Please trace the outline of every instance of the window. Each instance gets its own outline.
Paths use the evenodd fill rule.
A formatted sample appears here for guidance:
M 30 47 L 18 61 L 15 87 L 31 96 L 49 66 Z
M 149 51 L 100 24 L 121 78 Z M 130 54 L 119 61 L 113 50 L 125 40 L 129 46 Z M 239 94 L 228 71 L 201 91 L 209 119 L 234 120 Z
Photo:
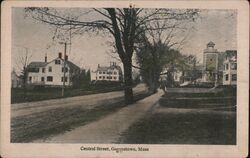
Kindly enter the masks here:
M 53 82 L 53 77 L 51 76 L 47 76 L 47 81 L 49 82 Z
M 103 76 L 103 79 L 105 79 L 105 76 Z
M 99 79 L 103 78 L 101 77 L 103 76 L 99 76 Z
M 66 66 L 65 68 L 65 72 L 68 72 L 68 68 Z M 64 67 L 62 67 L 62 72 L 64 72 Z
M 41 77 L 41 81 L 44 82 L 44 77 Z
M 45 73 L 45 68 L 42 68 L 42 73 Z
M 233 70 L 237 70 L 237 63 L 231 63 L 231 69 Z
M 102 73 L 105 74 L 105 72 Z
M 61 77 L 61 82 L 63 82 L 64 81 L 64 77 Z M 67 82 L 67 77 L 65 77 L 65 82 Z
M 51 72 L 52 72 L 52 67 L 50 66 L 48 71 Z
M 228 64 L 226 64 L 226 70 L 228 70 Z
M 225 81 L 228 81 L 229 75 L 227 73 L 225 76 Z
M 28 68 L 28 72 L 38 73 L 39 72 L 39 68 Z
M 30 75 L 29 80 L 30 81 L 32 81 L 32 77 Z
M 116 75 L 117 73 L 115 70 L 114 74 Z
M 99 70 L 99 74 L 102 74 L 101 70 L 100 72 Z
M 115 81 L 117 78 L 118 77 L 114 77 Z
M 55 60 L 55 64 L 61 64 L 61 61 L 59 60 Z
M 232 74 L 232 81 L 236 81 L 237 79 L 237 75 L 236 74 Z

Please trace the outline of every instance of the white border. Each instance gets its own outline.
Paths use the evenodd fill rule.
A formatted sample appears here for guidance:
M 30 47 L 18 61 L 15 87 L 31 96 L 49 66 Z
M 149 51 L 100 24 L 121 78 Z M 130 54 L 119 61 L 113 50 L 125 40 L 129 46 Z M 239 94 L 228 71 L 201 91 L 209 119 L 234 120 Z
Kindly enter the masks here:
M 161 157 L 240 157 L 246 157 L 248 153 L 248 121 L 249 71 L 249 17 L 249 4 L 245 1 L 163 1 L 46 1 L 6 1 L 2 3 L 1 10 L 1 82 L 1 155 L 4 157 L 81 157 Z M 11 49 L 11 7 L 37 6 L 64 7 L 84 7 L 88 8 L 95 7 L 128 7 L 130 3 L 136 6 L 134 7 L 158 8 L 188 8 L 211 9 L 237 9 L 238 11 L 237 39 L 238 47 L 238 72 L 237 76 L 238 80 L 237 95 L 237 145 L 141 145 L 149 148 L 150 152 L 124 152 L 120 153 L 110 152 L 94 152 L 80 151 L 80 147 L 84 144 L 58 144 L 10 143 L 10 95 Z M 98 144 L 98 146 L 109 147 L 115 146 L 116 147 L 136 147 L 139 145 L 113 144 Z M 97 144 L 89 144 L 86 146 L 97 146 Z

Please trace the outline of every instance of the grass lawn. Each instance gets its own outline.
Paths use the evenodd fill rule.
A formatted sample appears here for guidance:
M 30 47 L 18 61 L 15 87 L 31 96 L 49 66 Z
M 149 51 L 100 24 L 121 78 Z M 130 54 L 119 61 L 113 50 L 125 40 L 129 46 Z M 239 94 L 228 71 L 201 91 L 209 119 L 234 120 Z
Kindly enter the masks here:
M 223 144 L 227 145 L 236 144 L 236 112 L 212 112 L 200 113 L 195 112 L 181 113 L 156 113 L 147 115 L 144 119 L 140 120 L 129 128 L 126 132 L 123 133 L 119 143 L 138 144 Z
M 107 100 L 100 105 L 92 109 L 84 109 L 80 107 L 59 108 L 52 110 L 47 111 L 25 116 L 16 117 L 11 120 L 11 142 L 19 143 L 32 142 L 32 140 L 46 138 L 52 135 L 58 134 L 70 130 L 75 127 L 82 126 L 92 121 L 94 121 L 114 112 L 125 106 L 124 100 L 115 101 L 115 102 L 111 103 L 110 100 Z M 139 100 L 146 97 L 150 95 L 149 93 L 143 93 L 135 96 L 135 100 Z
M 36 88 L 27 90 L 25 94 L 23 89 L 18 88 L 16 89 L 12 89 L 11 92 L 11 103 L 18 103 L 36 101 L 46 100 L 49 99 L 62 98 L 62 88 L 58 88 L 52 87 L 54 88 Z M 88 87 L 78 88 L 65 88 L 65 93 L 64 97 L 69 97 L 85 95 L 92 94 L 108 92 L 121 90 L 124 88 L 120 86 L 111 87 L 107 86 L 86 86 Z
M 122 135 L 119 143 L 138 144 L 205 144 L 236 145 L 236 114 L 235 110 L 236 100 L 236 87 L 225 87 L 220 93 L 185 93 L 181 92 L 171 93 L 166 93 L 159 101 L 159 109 L 163 111 L 153 111 L 152 113 L 148 113 L 145 117 L 134 124 L 126 131 Z M 215 110 L 203 110 L 206 109 L 219 108 Z M 222 108 L 226 107 L 226 109 Z

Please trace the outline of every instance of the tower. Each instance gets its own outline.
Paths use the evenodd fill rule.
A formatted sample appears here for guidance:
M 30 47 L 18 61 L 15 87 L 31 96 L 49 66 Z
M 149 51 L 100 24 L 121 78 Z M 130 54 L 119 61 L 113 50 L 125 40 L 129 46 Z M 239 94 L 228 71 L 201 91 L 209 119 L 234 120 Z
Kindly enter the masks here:
M 217 49 L 214 48 L 215 44 L 211 41 L 207 44 L 207 48 L 204 50 L 203 55 L 203 64 L 204 70 L 203 68 L 203 73 L 202 77 L 204 82 L 208 82 L 215 83 L 217 82 L 218 66 L 218 53 Z

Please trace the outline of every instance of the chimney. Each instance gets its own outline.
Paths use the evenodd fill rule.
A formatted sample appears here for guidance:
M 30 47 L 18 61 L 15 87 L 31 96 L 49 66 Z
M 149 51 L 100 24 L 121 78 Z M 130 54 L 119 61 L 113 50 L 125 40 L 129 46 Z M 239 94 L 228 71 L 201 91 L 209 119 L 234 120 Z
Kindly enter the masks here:
M 68 61 L 68 55 L 65 55 L 65 61 Z
M 98 64 L 98 69 L 100 66 L 100 64 Z
M 60 52 L 59 51 L 58 56 L 61 60 L 62 58 L 62 53 Z
M 47 52 L 45 55 L 45 63 L 47 63 Z

